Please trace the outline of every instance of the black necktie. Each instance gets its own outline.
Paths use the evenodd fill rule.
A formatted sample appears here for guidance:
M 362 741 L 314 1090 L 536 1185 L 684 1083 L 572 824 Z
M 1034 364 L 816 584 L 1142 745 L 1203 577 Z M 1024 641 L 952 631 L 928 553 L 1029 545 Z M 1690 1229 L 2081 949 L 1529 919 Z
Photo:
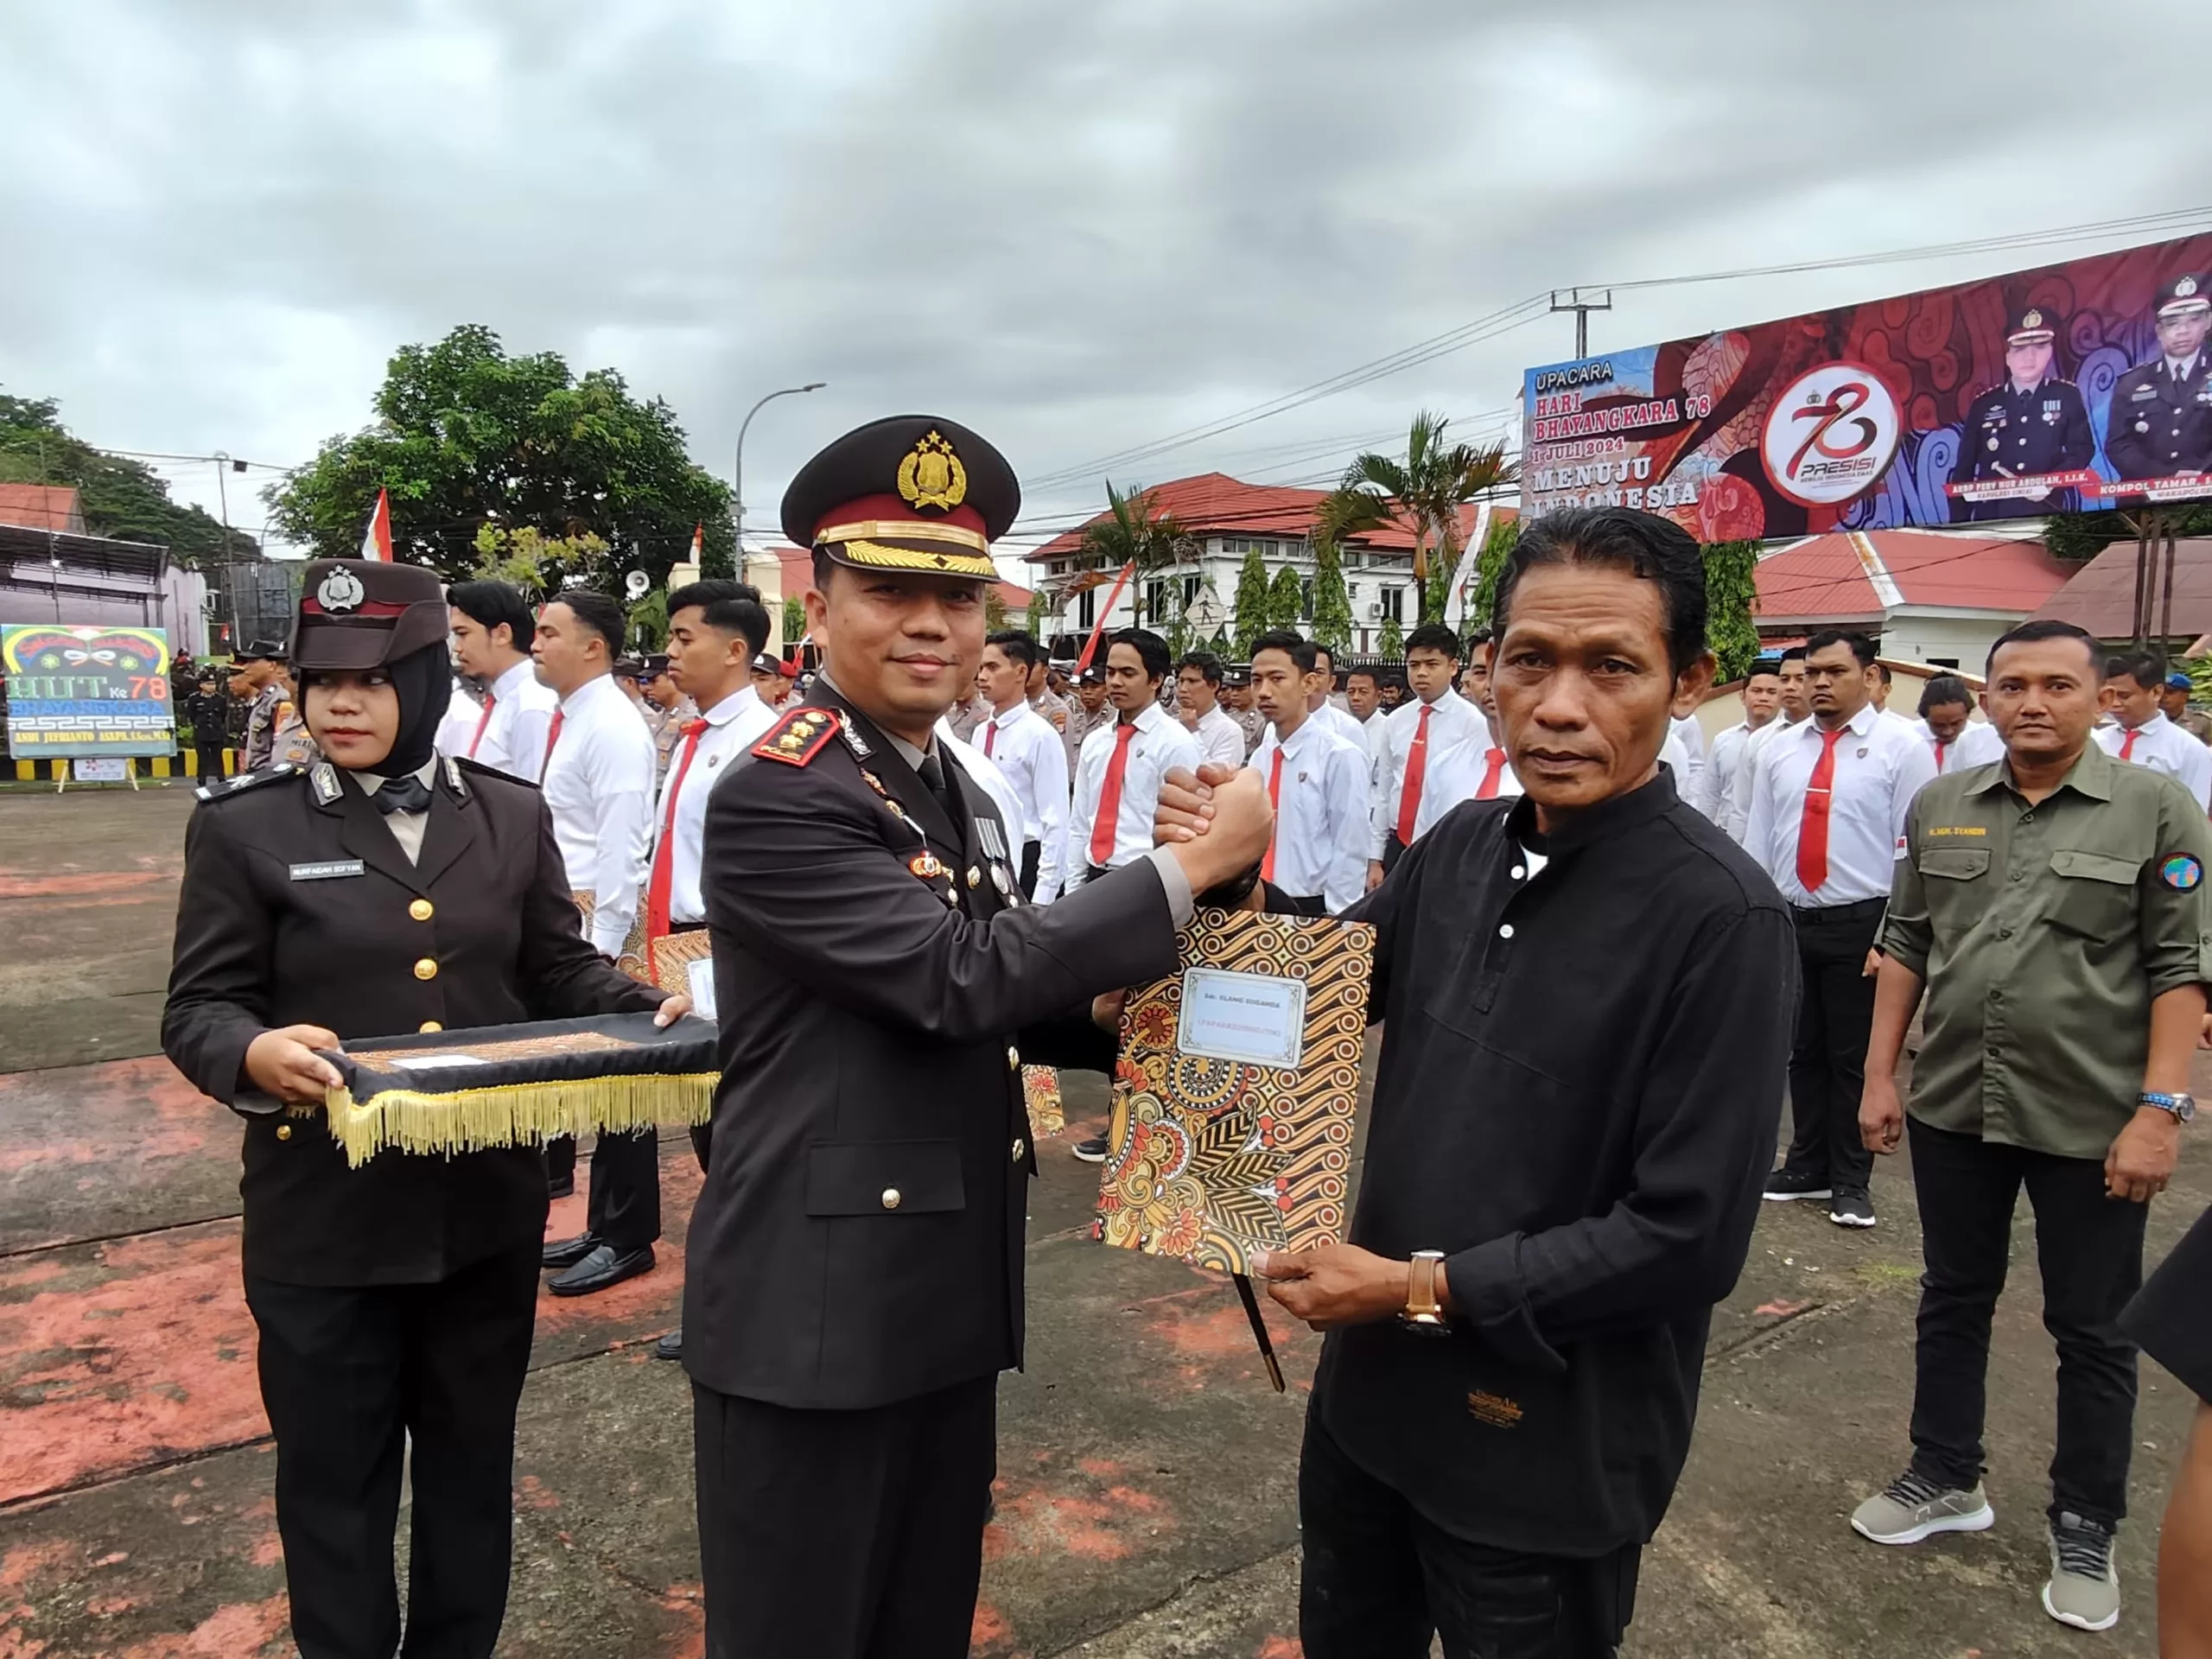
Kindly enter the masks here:
M 431 804 L 431 791 L 418 777 L 409 775 L 385 781 L 371 797 L 380 812 L 388 816 L 396 811 L 425 812 Z
M 939 753 L 933 748 L 924 754 L 916 769 L 920 779 L 934 796 L 949 819 L 955 817 L 954 804 L 950 796 L 943 761 Z

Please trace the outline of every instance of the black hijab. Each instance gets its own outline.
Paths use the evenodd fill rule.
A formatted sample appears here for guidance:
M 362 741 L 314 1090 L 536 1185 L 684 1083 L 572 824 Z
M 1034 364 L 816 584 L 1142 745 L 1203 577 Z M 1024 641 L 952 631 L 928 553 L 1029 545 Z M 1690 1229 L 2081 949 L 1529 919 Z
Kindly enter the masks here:
M 380 776 L 397 778 L 416 772 L 434 757 L 436 731 L 450 704 L 452 666 L 448 649 L 442 643 L 423 648 L 391 661 L 378 671 L 388 676 L 398 696 L 400 711 L 397 736 L 390 753 L 370 769 Z M 335 673 L 327 670 L 302 670 L 300 674 L 302 701 L 308 683 Z

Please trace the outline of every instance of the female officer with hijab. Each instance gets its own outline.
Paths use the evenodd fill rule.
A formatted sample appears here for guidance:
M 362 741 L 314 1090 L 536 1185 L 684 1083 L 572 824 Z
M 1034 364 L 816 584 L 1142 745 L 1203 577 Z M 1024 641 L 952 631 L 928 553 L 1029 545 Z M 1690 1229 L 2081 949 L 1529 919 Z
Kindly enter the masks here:
M 189 826 L 162 1046 L 188 1079 L 245 1116 L 242 1190 L 245 1299 L 257 1325 L 259 1382 L 278 1451 L 275 1495 L 297 1644 L 305 1659 L 389 1659 L 402 1642 L 392 1549 L 404 1447 L 411 1436 L 412 1518 L 406 1654 L 490 1656 L 503 1618 L 510 1568 L 512 1433 L 530 1348 L 548 1198 L 541 1153 L 529 1145 L 431 1157 L 391 1149 L 351 1168 L 317 1109 L 337 1071 L 317 1052 L 359 1038 L 659 1008 L 665 1025 L 689 1006 L 620 975 L 583 939 L 549 816 L 536 788 L 464 760 L 439 760 L 432 741 L 450 694 L 447 609 L 433 572 L 397 563 L 322 560 L 308 566 L 290 652 L 305 716 L 324 759 L 204 786 Z

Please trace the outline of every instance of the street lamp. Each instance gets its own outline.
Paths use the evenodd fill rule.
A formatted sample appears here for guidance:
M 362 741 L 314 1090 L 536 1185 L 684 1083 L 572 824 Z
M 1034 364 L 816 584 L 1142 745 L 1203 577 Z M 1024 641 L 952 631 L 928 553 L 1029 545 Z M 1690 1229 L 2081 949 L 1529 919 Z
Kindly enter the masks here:
M 742 456 L 746 434 L 753 418 L 766 403 L 781 397 L 810 392 L 823 388 L 827 383 L 816 382 L 770 392 L 756 402 L 741 423 L 736 444 L 734 474 L 736 552 L 741 577 L 743 571 L 744 548 L 743 543 L 744 512 L 742 475 Z

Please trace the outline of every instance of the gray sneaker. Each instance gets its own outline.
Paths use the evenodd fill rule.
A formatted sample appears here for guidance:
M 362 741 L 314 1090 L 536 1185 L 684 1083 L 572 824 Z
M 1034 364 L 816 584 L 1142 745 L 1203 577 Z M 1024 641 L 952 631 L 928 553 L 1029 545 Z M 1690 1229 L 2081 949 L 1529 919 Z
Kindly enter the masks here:
M 1994 1516 L 1980 1482 L 1970 1491 L 1944 1488 L 1910 1467 L 1883 1492 L 1863 1502 L 1852 1516 L 1853 1529 L 1872 1541 L 1885 1545 L 1910 1545 L 1943 1532 L 1986 1530 L 1993 1524 Z
M 2065 1511 L 2052 1523 L 2049 1538 L 2053 1573 L 2040 1594 L 2045 1611 L 2057 1621 L 2082 1630 L 2099 1632 L 2117 1624 L 2120 1609 L 2114 1558 L 2114 1532 L 2112 1527 Z

